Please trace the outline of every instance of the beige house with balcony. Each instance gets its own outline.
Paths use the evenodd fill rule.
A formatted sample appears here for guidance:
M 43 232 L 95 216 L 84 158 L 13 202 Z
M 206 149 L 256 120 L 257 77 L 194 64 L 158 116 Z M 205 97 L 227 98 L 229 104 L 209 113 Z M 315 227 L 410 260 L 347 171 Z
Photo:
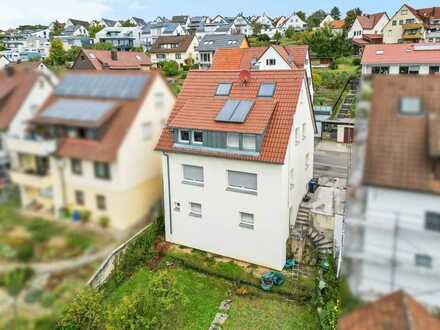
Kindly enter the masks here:
M 144 219 L 162 197 L 160 156 L 152 150 L 175 102 L 174 96 L 158 71 L 104 72 L 68 72 L 51 95 L 28 122 L 23 135 L 18 137 L 8 136 L 7 143 L 13 160 L 12 179 L 20 188 L 21 203 L 24 209 L 46 216 L 65 217 L 77 222 L 88 211 L 92 221 L 108 221 L 111 227 L 122 230 L 128 229 Z

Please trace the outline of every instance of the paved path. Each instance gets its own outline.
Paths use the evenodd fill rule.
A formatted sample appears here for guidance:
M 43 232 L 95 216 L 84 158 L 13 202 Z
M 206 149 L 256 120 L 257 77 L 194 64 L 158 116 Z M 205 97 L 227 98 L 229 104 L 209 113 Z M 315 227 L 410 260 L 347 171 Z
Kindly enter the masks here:
M 349 153 L 345 152 L 315 150 L 314 169 L 314 174 L 318 176 L 334 177 L 339 178 L 347 178 L 348 172 L 349 157 Z

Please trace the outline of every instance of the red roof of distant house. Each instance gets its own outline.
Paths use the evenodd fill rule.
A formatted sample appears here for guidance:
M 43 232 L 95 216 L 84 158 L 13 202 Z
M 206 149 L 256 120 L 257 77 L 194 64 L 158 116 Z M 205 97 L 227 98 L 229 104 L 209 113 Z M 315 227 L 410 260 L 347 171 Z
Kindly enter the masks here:
M 440 19 L 440 7 L 433 7 L 418 9 L 416 9 L 406 4 L 403 6 L 406 6 L 412 13 L 415 16 L 421 20 L 426 24 L 429 24 L 430 19 Z
M 384 12 L 380 12 L 382 13 L 371 14 L 367 15 L 357 16 L 357 18 L 359 22 L 363 29 L 369 30 L 373 29 L 383 16 L 387 14 Z
M 428 310 L 418 303 L 410 296 L 401 291 L 399 291 L 382 298 L 363 307 L 361 307 L 344 316 L 339 320 L 337 329 L 342 330 L 369 330 L 373 329 L 380 330 L 431 330 L 440 329 L 440 320 L 435 318 Z
M 239 79 L 240 70 L 218 71 L 213 70 L 201 71 L 191 71 L 186 79 L 181 93 L 178 98 L 173 111 L 163 132 L 156 149 L 163 151 L 206 155 L 227 158 L 258 161 L 280 164 L 284 162 L 294 117 L 301 88 L 305 74 L 305 70 L 290 70 L 252 71 L 250 80 L 244 85 Z M 176 148 L 173 146 L 172 127 L 197 128 L 236 132 L 242 132 L 265 133 L 258 156 L 245 156 L 237 154 L 230 154 L 200 150 Z M 242 100 L 256 100 L 255 104 L 244 123 L 224 123 L 215 121 L 216 116 L 227 99 Z M 275 93 L 271 99 L 257 99 L 257 94 L 261 82 L 276 82 L 276 88 Z M 217 85 L 222 82 L 233 82 L 230 96 L 226 97 L 215 96 Z
M 331 22 L 330 25 L 332 28 L 333 29 L 343 29 L 345 26 L 345 20 L 335 20 Z
M 149 58 L 144 52 L 138 52 L 118 51 L 116 60 L 112 59 L 111 51 L 104 50 L 82 49 L 82 53 L 79 54 L 76 60 L 74 65 L 85 55 L 92 64 L 97 71 L 108 69 L 118 70 L 129 69 L 141 69 L 139 68 L 152 64 Z
M 251 69 L 251 64 L 253 59 L 259 59 L 266 51 L 269 47 L 253 47 L 251 48 L 229 49 L 221 49 L 217 50 L 214 56 L 211 70 L 230 70 Z M 308 52 L 308 45 L 294 45 L 284 46 L 274 45 L 270 47 L 273 47 L 287 63 L 293 67 L 299 68 L 303 68 L 305 64 L 306 56 Z M 293 57 L 293 63 L 290 63 L 289 56 Z
M 364 64 L 440 64 L 440 47 L 436 47 L 436 44 L 419 44 L 374 44 L 366 46 L 363 54 L 361 63 Z

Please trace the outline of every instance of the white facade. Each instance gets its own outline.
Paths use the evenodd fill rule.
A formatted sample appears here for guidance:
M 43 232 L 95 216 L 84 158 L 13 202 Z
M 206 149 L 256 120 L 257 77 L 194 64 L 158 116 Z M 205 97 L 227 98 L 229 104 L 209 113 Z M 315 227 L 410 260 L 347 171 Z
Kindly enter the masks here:
M 383 32 L 384 27 L 388 24 L 389 20 L 388 16 L 385 13 L 372 29 L 364 29 L 360 23 L 358 18 L 356 18 L 355 23 L 354 21 L 353 25 L 349 31 L 348 30 L 347 38 L 352 39 L 362 39 L 363 34 L 382 34 Z
M 185 52 L 165 52 L 161 53 L 160 51 L 156 51 L 153 53 L 151 53 L 151 63 L 156 64 L 163 61 L 170 60 L 176 61 L 180 65 L 184 65 L 186 59 L 192 59 L 195 63 L 199 63 L 200 58 L 199 57 L 199 53 L 197 49 L 199 44 L 198 38 L 194 36 L 191 43 L 188 47 Z
M 352 287 L 363 297 L 369 299 L 401 289 L 407 292 L 422 302 L 433 307 L 440 307 L 440 301 L 439 280 L 440 276 L 440 256 L 439 247 L 440 231 L 426 228 L 426 219 L 429 212 L 440 216 L 440 197 L 428 193 L 397 190 L 375 187 L 367 187 L 367 204 L 364 219 L 349 218 L 347 223 L 355 225 L 359 222 L 359 231 L 353 235 L 351 240 L 358 242 L 357 250 L 352 247 L 349 256 L 354 258 L 357 262 L 352 266 L 350 280 Z
M 166 236 L 167 241 L 187 246 L 279 270 L 283 269 L 286 259 L 286 242 L 289 236 L 289 226 L 294 225 L 300 202 L 307 191 L 307 184 L 313 175 L 313 150 L 314 130 L 311 105 L 307 93 L 306 85 L 303 83 L 298 103 L 284 164 L 275 164 L 175 153 L 163 153 L 162 158 L 164 193 Z M 228 170 L 257 174 L 257 192 L 252 194 L 228 190 Z M 203 184 L 193 185 L 183 182 L 183 164 L 203 167 Z M 252 215 L 254 223 L 253 229 L 240 226 L 242 213 Z M 201 204 L 200 218 L 191 215 L 191 203 Z
M 336 20 L 329 14 L 322 20 L 319 27 L 322 28 L 323 28 L 329 25 L 334 21 Z
M 291 27 L 296 31 L 304 31 L 307 26 L 306 22 L 303 21 L 298 15 L 294 13 L 289 18 L 285 20 L 281 27 L 282 31 L 284 32 L 290 27 Z
M 419 64 L 415 63 L 407 64 L 390 64 L 392 65 L 386 64 L 380 64 L 374 65 L 366 64 L 362 65 L 362 75 L 370 75 L 373 73 L 373 69 L 376 67 L 383 67 L 388 68 L 389 71 L 388 74 L 393 75 L 398 75 L 401 67 L 409 67 L 416 72 L 421 75 L 426 75 L 430 74 L 430 68 L 433 67 L 439 67 L 440 65 L 440 60 L 439 58 L 438 64 Z

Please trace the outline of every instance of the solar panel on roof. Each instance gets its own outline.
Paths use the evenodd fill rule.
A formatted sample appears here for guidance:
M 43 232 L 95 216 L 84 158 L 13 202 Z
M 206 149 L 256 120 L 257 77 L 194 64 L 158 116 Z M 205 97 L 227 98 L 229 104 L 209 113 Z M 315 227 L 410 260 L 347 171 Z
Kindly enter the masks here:
M 140 95 L 145 86 L 148 81 L 148 77 L 143 75 L 125 75 L 121 76 L 105 74 L 99 75 L 77 74 L 66 75 L 66 76 L 57 87 L 55 90 L 55 95 L 64 96 L 73 96 L 90 97 L 107 98 L 126 99 L 130 100 L 137 99 Z
M 235 122 L 240 123 L 244 122 L 254 103 L 254 101 L 240 101 L 230 119 L 231 122 Z
M 254 101 L 246 100 L 227 100 L 222 108 L 216 117 L 216 121 L 230 122 L 239 123 L 243 123 L 252 107 L 254 105 Z
M 275 83 L 261 83 L 258 94 L 259 97 L 271 97 L 274 95 L 275 89 Z
M 79 100 L 59 100 L 54 103 L 46 110 L 41 115 L 41 117 L 49 119 L 58 119 L 70 121 L 97 122 L 104 117 L 107 113 L 113 109 L 116 103 L 114 102 L 93 101 Z

